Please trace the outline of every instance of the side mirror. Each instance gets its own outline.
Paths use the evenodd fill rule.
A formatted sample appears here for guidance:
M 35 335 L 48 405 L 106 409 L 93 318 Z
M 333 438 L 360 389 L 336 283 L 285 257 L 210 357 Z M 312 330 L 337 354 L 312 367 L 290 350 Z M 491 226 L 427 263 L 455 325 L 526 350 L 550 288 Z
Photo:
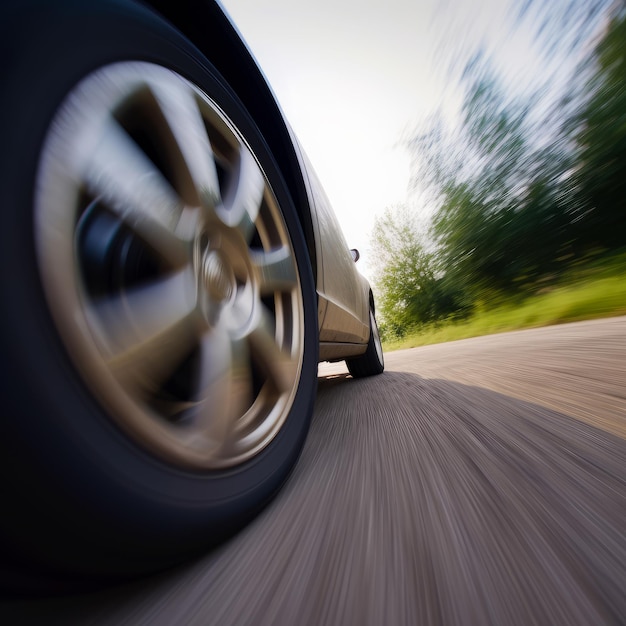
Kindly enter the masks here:
M 352 258 L 355 263 L 360 259 L 360 254 L 358 250 L 356 249 L 352 249 L 350 250 Z

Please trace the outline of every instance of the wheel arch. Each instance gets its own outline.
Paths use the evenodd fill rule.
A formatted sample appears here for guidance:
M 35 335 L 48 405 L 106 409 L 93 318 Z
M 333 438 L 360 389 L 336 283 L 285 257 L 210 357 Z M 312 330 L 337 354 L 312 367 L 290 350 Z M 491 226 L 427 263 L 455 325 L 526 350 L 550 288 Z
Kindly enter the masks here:
M 314 278 L 317 285 L 316 248 L 309 195 L 302 174 L 303 163 L 295 146 L 291 130 L 267 81 L 241 35 L 222 7 L 216 2 L 204 0 L 180 0 L 174 3 L 169 0 L 139 0 L 142 4 L 153 10 L 169 22 L 194 44 L 214 66 L 238 96 L 260 131 L 280 169 L 293 200 L 305 237 Z

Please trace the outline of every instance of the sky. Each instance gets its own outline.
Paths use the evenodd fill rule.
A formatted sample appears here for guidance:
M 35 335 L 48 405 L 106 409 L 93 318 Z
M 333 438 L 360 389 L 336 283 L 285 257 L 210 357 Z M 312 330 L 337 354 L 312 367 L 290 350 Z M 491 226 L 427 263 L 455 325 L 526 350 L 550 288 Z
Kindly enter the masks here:
M 451 50 L 458 50 L 462 41 L 470 47 L 484 40 L 493 48 L 508 42 L 507 63 L 517 64 L 521 73 L 532 72 L 531 52 L 523 33 L 515 39 L 511 36 L 509 0 L 221 0 L 261 67 L 316 171 L 336 213 L 349 245 L 361 251 L 360 270 L 371 278 L 370 239 L 376 215 L 382 215 L 385 208 L 409 201 L 410 155 L 403 144 L 419 124 L 444 101 L 455 103 L 455 94 L 442 69 Z

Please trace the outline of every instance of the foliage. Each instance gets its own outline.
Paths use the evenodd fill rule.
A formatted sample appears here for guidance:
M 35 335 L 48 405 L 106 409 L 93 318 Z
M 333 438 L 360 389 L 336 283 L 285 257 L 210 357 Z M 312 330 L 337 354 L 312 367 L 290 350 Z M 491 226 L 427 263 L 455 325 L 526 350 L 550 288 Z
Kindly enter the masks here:
M 437 272 L 433 254 L 426 251 L 417 233 L 414 221 L 406 207 L 399 206 L 394 209 L 388 208 L 382 217 L 376 219 L 372 242 L 373 255 L 377 260 L 378 269 L 375 280 L 375 288 L 380 295 L 378 308 L 381 314 L 381 332 L 386 337 L 401 337 L 409 328 L 432 321 L 453 313 L 461 308 L 453 290 Z
M 466 314 L 487 302 L 510 301 L 543 291 L 556 282 L 563 271 L 626 245 L 626 6 L 599 0 L 565 0 L 553 5 L 530 0 L 522 3 L 521 15 L 535 12 L 538 36 L 545 36 L 553 67 L 532 91 L 514 92 L 499 78 L 490 60 L 481 52 L 473 56 L 461 75 L 462 102 L 458 119 L 452 121 L 440 111 L 407 143 L 414 157 L 414 184 L 426 189 L 437 205 L 426 244 L 407 208 L 388 209 L 376 223 L 372 241 L 378 264 L 377 283 L 386 338 L 401 337 L 415 327 Z M 558 79 L 562 60 L 571 54 L 583 60 L 577 64 L 570 63 L 568 79 L 556 96 L 550 84 Z M 564 18 L 571 30 L 559 45 L 557 26 Z
M 590 247 L 597 246 L 609 249 L 624 245 L 626 241 L 626 9 L 622 9 L 611 21 L 592 58 L 592 75 L 586 86 L 586 103 L 577 119 L 578 125 L 576 140 L 580 147 L 580 164 L 576 174 L 584 208 L 578 227 L 578 236 Z
M 541 124 L 533 119 L 533 101 L 508 100 L 486 62 L 475 62 L 466 75 L 467 86 L 462 108 L 462 124 L 443 134 L 441 119 L 434 120 L 430 130 L 412 140 L 409 147 L 419 155 L 422 166 L 416 174 L 421 182 L 436 186 L 439 193 L 439 208 L 433 219 L 433 235 L 440 246 L 439 253 L 451 281 L 465 284 L 475 295 L 487 289 L 513 291 L 534 283 L 555 271 L 559 260 L 568 255 L 570 246 L 568 225 L 574 218 L 566 204 L 571 196 L 568 177 L 562 175 L 574 164 L 574 150 L 553 127 L 553 140 L 547 144 L 536 140 Z
M 616 258 L 609 268 L 602 266 L 579 273 L 567 274 L 559 284 L 546 291 L 528 296 L 521 302 L 506 302 L 486 310 L 480 310 L 466 320 L 453 320 L 430 324 L 420 329 L 418 333 L 407 333 L 403 338 L 390 338 L 383 343 L 386 351 L 408 348 L 496 333 L 568 322 L 626 314 L 626 258 L 623 254 Z

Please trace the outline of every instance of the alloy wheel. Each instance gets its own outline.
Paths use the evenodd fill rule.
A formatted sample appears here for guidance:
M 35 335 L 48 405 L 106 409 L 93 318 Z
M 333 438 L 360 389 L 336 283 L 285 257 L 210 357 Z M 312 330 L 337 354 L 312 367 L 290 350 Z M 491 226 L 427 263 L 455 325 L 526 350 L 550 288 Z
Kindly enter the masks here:
M 304 355 L 304 312 L 298 265 L 283 214 L 264 171 L 242 134 L 214 101 L 198 87 L 175 72 L 150 63 L 130 62 L 108 65 L 89 75 L 71 91 L 53 120 L 41 158 L 35 198 L 35 240 L 41 278 L 52 316 L 71 360 L 89 388 L 113 420 L 133 440 L 170 464 L 201 470 L 229 467 L 249 460 L 272 441 L 288 417 L 299 383 Z

